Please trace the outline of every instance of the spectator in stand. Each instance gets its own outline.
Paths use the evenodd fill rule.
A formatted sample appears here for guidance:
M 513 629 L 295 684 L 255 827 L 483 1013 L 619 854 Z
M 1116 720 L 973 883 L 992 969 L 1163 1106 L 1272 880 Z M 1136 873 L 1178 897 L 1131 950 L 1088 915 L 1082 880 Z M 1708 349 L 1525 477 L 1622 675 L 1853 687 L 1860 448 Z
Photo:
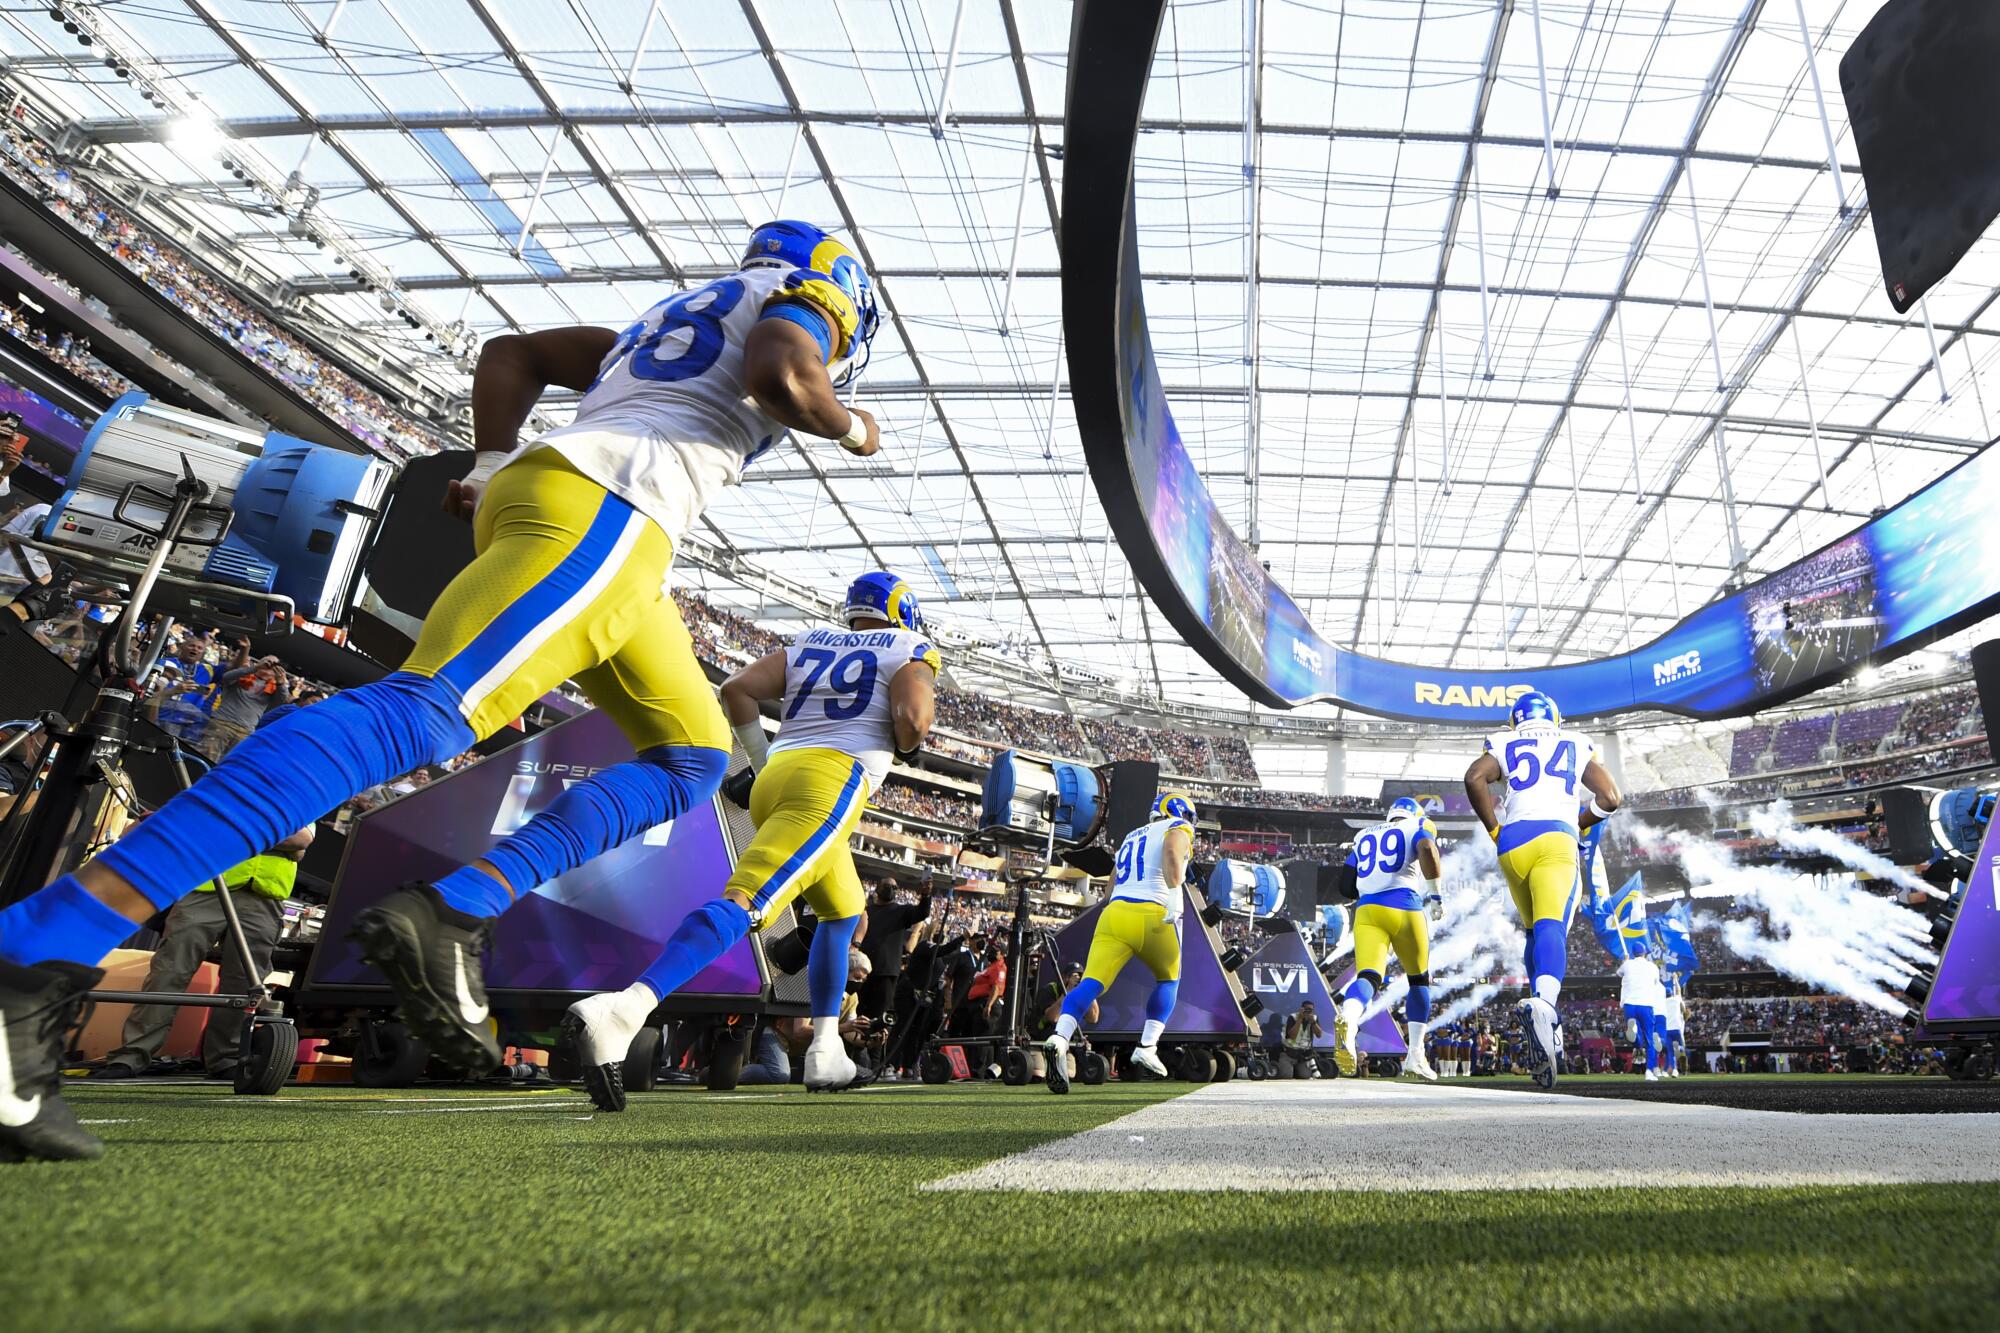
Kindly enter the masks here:
M 267 656 L 257 661 L 241 665 L 223 673 L 216 686 L 216 698 L 204 735 L 203 751 L 211 760 L 218 761 L 255 728 L 268 710 L 291 703 L 292 698 L 290 679 L 276 656 Z
M 199 749 L 210 717 L 216 674 L 207 659 L 211 646 L 206 637 L 192 633 L 183 634 L 172 650 L 172 656 L 161 662 L 155 687 L 149 705 L 151 718 L 160 726 L 188 746 Z
M 51 578 L 51 566 L 44 552 L 25 544 L 23 539 L 32 538 L 36 529 L 51 511 L 48 503 L 36 502 L 16 508 L 0 531 L 0 606 L 10 603 L 32 584 L 46 583 Z

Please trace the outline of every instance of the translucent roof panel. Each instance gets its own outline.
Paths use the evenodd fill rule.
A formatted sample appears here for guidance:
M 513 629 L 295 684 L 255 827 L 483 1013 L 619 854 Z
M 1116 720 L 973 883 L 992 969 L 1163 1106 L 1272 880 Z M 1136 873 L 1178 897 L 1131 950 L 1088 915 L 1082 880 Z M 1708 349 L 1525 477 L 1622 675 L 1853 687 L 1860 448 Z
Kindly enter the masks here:
M 1630 648 L 1720 593 L 1833 539 L 1964 459 L 1995 434 L 2000 240 L 1985 240 L 1907 317 L 1887 305 L 1836 66 L 1872 7 L 1813 0 L 1800 7 L 1715 0 L 1546 1 L 1538 6 L 1360 0 L 1175 0 L 1167 9 L 1142 121 L 1135 185 L 1150 331 L 1180 429 L 1222 512 L 1336 643 L 1429 664 L 1527 666 Z M 1177 701 L 1240 702 L 1140 595 L 1095 503 L 1068 400 L 1058 226 L 1070 4 L 888 0 L 470 0 L 163 0 L 91 9 L 88 50 L 32 5 L 0 14 L 9 78 L 103 152 L 73 164 L 134 212 L 281 305 L 324 350 L 462 404 L 479 338 L 570 322 L 618 326 L 665 295 L 729 270 L 758 221 L 801 216 L 851 236 L 871 269 L 887 315 L 859 398 L 883 418 L 888 448 L 874 461 L 788 443 L 714 504 L 697 536 L 767 573 L 829 590 L 874 561 L 901 569 L 941 623 L 1013 654 L 1092 668 Z M 767 595 L 702 576 L 725 602 L 776 615 Z M 574 395 L 555 394 L 544 419 L 564 420 Z

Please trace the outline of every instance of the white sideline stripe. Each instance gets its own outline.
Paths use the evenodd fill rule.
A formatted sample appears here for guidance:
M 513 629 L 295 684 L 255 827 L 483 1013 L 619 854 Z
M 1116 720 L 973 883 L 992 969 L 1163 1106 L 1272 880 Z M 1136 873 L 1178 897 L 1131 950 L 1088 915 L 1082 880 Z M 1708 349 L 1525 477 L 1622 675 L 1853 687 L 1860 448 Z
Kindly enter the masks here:
M 2000 1114 L 1814 1115 L 1402 1083 L 1344 1080 L 1213 1084 L 1084 1132 L 930 1183 L 931 1190 L 1117 1191 L 1332 1190 L 1411 1191 L 1688 1186 L 1766 1186 L 2000 1180 Z
M 375 1107 L 367 1115 L 479 1115 L 488 1111 L 573 1111 L 578 1107 L 588 1107 L 591 1102 L 584 1098 L 582 1101 L 515 1101 L 503 1107 Z

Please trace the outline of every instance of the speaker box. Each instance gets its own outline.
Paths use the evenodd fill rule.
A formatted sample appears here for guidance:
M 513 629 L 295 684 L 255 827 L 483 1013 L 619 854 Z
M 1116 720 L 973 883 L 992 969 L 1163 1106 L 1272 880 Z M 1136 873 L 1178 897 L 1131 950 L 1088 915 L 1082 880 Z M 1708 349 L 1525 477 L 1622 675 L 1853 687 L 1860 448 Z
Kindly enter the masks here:
M 1150 821 L 1152 804 L 1159 792 L 1160 765 L 1151 761 L 1118 761 L 1109 765 L 1107 806 L 1104 830 L 1106 842 L 1115 848 L 1131 830 Z
M 1931 859 L 1934 843 L 1929 821 L 1929 796 L 1924 792 L 1910 788 L 1892 788 L 1881 793 L 1881 804 L 1884 822 L 1890 841 L 1889 856 L 1899 865 L 1915 865 Z
M 1990 743 L 1993 737 L 1994 718 L 2000 717 L 2000 639 L 1984 641 L 1973 647 L 1970 654 L 1985 730 Z
M 1896 311 L 1907 312 L 1927 290 L 1952 270 L 2000 211 L 2000 81 L 1992 73 L 2000 64 L 2000 6 L 1955 0 L 1891 0 L 1876 13 L 1840 61 L 1840 81 L 1867 190 L 1867 199 L 1887 291 Z
M 1286 882 L 1288 914 L 1300 920 L 1316 919 L 1318 907 L 1324 902 L 1332 902 L 1323 873 L 1325 869 L 1320 862 L 1308 859 L 1295 859 L 1284 862 L 1281 867 Z

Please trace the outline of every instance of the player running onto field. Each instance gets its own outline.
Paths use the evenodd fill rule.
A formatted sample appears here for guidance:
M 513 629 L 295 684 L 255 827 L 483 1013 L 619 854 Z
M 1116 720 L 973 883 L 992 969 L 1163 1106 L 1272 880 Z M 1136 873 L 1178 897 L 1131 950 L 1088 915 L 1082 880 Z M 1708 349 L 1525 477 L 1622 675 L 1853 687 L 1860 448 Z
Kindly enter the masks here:
M 1193 843 L 1196 812 L 1192 800 L 1180 792 L 1167 792 L 1155 799 L 1152 821 L 1126 834 L 1116 855 L 1114 883 L 1094 928 L 1083 979 L 1064 999 L 1054 1034 L 1045 1042 L 1046 1083 L 1053 1094 L 1069 1092 L 1068 1048 L 1086 1013 L 1132 958 L 1138 958 L 1156 979 L 1138 1044 L 1131 1055 L 1133 1063 L 1164 1079 L 1169 1074 L 1157 1053 L 1158 1041 L 1177 1002 L 1182 955 L 1181 938 L 1183 887 Z
M 749 809 L 758 829 L 717 898 L 685 917 L 654 963 L 627 990 L 596 995 L 572 1005 L 563 1025 L 594 1103 L 605 1112 L 625 1109 L 622 1066 L 634 1036 L 660 1001 L 683 986 L 752 929 L 761 929 L 802 893 L 817 917 L 807 963 L 813 1033 L 803 1064 L 807 1090 L 846 1087 L 857 1073 L 838 1032 L 852 941 L 867 901 L 849 849 L 849 837 L 894 756 L 913 759 L 932 725 L 939 656 L 923 630 L 916 597 L 896 575 L 876 570 L 853 582 L 844 609 L 846 629 L 813 628 L 738 672 L 721 687 L 722 701 L 751 765 L 723 787 L 726 795 Z M 777 740 L 766 742 L 758 704 L 777 703 L 782 710 Z
M 1405 1003 L 1408 1052 L 1403 1071 L 1435 1083 L 1438 1076 L 1425 1056 L 1424 1043 L 1431 1012 L 1427 908 L 1433 920 L 1442 916 L 1441 865 L 1434 828 L 1417 801 L 1404 796 L 1391 803 L 1384 822 L 1362 829 L 1344 863 L 1355 871 L 1358 896 L 1353 928 L 1357 975 L 1344 991 L 1335 1018 L 1336 1063 L 1343 1076 L 1354 1077 L 1358 1070 L 1357 1035 L 1365 1008 L 1383 984 L 1392 947 L 1410 985 Z
M 476 557 L 437 598 L 402 669 L 295 714 L 240 743 L 221 764 L 75 873 L 0 912 L 0 1007 L 7 1045 L 0 1055 L 0 1157 L 94 1157 L 102 1144 L 74 1121 L 58 1093 L 62 1034 L 102 956 L 160 908 L 375 784 L 461 753 L 571 678 L 629 737 L 638 757 L 583 780 L 479 860 L 434 882 L 399 887 L 359 916 L 352 935 L 392 986 L 411 1031 L 448 1062 L 478 1076 L 501 1060 L 481 974 L 481 955 L 498 914 L 539 885 L 712 796 L 728 764 L 730 733 L 664 582 L 677 543 L 712 498 L 789 429 L 832 439 L 863 457 L 880 448 L 870 414 L 843 406 L 835 390 L 862 366 L 878 318 L 868 276 L 847 248 L 809 224 L 776 221 L 754 231 L 738 271 L 664 299 L 622 332 L 579 326 L 493 339 L 483 348 L 472 386 L 476 464 L 446 495 L 447 511 L 472 522 Z M 573 422 L 522 444 L 519 432 L 544 390 L 554 384 L 582 393 Z
M 1579 828 L 1609 818 L 1622 801 L 1614 781 L 1596 757 L 1596 748 L 1586 735 L 1564 728 L 1554 700 L 1538 691 L 1517 698 L 1510 712 L 1511 730 L 1488 736 L 1483 754 L 1466 770 L 1465 787 L 1475 813 L 1496 842 L 1500 866 L 1524 929 L 1528 932 L 1532 994 L 1521 1002 L 1528 1028 L 1533 1080 L 1545 1090 L 1555 1084 L 1560 1051 L 1557 1002 L 1566 972 L 1567 929 L 1579 884 Z M 1497 803 L 1491 785 L 1505 784 Z M 1579 800 L 1585 796 L 1589 803 L 1579 814 Z

